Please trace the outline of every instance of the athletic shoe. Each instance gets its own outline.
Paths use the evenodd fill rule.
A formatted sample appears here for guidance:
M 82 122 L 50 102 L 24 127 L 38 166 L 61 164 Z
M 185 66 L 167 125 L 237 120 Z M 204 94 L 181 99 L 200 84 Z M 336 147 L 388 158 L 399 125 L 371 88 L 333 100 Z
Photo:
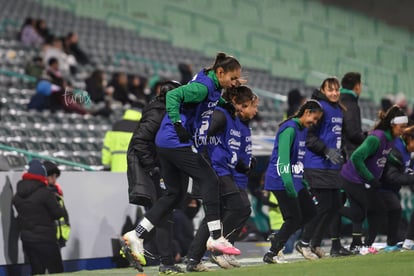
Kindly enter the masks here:
M 405 250 L 414 250 L 414 241 L 409 239 L 405 239 L 402 245 L 402 249 Z
M 396 252 L 401 250 L 401 248 L 399 246 L 395 245 L 393 246 L 386 246 L 384 249 L 385 252 Z
M 324 258 L 326 254 L 324 250 L 319 246 L 315 247 L 312 246 L 310 247 L 312 252 L 319 258 Z
M 165 265 L 161 264 L 159 267 L 159 275 L 171 275 L 184 274 L 185 272 L 177 265 Z
M 224 254 L 231 255 L 240 255 L 240 250 L 234 247 L 227 239 L 222 236 L 221 237 L 217 239 L 213 239 L 212 237 L 209 237 L 206 244 L 207 250 L 220 252 Z
M 237 260 L 235 256 L 236 255 L 228 255 L 224 254 L 223 256 L 227 261 L 228 263 L 234 267 L 240 267 L 241 265 Z
M 276 255 L 272 252 L 268 252 L 264 255 L 263 260 L 263 262 L 271 264 L 279 264 L 288 263 L 285 259 L 284 255 L 281 249 L 277 255 Z
M 300 241 L 296 243 L 295 248 L 304 258 L 310 260 L 315 260 L 319 258 L 313 253 L 312 252 L 309 246 L 306 246 Z
M 378 249 L 377 251 L 374 247 L 370 246 L 362 246 L 359 250 L 359 254 L 362 255 L 374 254 L 378 253 Z
M 356 255 L 360 254 L 360 250 L 364 247 L 362 244 L 357 244 L 351 243 L 349 250 L 355 255 Z
M 210 261 L 214 264 L 215 264 L 224 269 L 229 269 L 233 268 L 233 267 L 227 260 L 224 256 L 225 255 L 217 255 L 211 254 L 210 257 Z
M 213 271 L 213 270 L 207 267 L 207 266 L 200 262 L 198 263 L 191 263 L 191 262 L 187 264 L 186 269 L 187 272 L 206 272 Z
M 349 250 L 345 248 L 342 245 L 339 250 L 331 248 L 330 252 L 330 256 L 332 257 L 336 257 L 349 256 L 354 254 Z
M 138 238 L 135 229 L 124 234 L 121 241 L 123 242 L 123 247 L 125 250 L 125 254 L 128 259 L 129 252 L 133 257 L 134 259 L 142 265 L 146 265 L 146 260 L 144 254 L 143 239 Z

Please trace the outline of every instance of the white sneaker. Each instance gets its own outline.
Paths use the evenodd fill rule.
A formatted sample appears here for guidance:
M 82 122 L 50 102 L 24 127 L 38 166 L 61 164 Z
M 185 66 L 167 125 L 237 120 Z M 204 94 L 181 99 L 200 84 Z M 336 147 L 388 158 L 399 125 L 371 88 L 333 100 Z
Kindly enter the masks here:
M 227 261 L 227 259 L 223 256 L 225 255 L 219 255 L 217 256 L 213 254 L 211 254 L 210 259 L 211 262 L 215 264 L 224 269 L 230 269 L 234 267 Z
M 402 249 L 407 250 L 414 250 L 414 241 L 409 239 L 405 239 L 402 246 Z
M 214 251 L 222 252 L 223 254 L 232 255 L 239 255 L 241 254 L 240 250 L 234 247 L 227 239 L 222 236 L 221 237 L 217 239 L 213 239 L 212 237 L 209 237 L 206 244 L 207 250 Z
M 286 261 L 285 257 L 282 251 L 283 251 L 283 249 L 279 251 L 277 255 L 273 258 L 277 264 L 289 263 L 287 262 L 289 261 Z
M 226 259 L 228 263 L 234 267 L 240 267 L 241 265 L 237 260 L 235 256 L 236 255 L 225 255 L 227 254 L 223 255 L 225 259 Z
M 125 243 L 130 249 L 134 257 L 137 261 L 143 265 L 145 265 L 146 261 L 144 256 L 144 252 L 143 239 L 138 238 L 135 229 L 124 234 L 122 238 Z

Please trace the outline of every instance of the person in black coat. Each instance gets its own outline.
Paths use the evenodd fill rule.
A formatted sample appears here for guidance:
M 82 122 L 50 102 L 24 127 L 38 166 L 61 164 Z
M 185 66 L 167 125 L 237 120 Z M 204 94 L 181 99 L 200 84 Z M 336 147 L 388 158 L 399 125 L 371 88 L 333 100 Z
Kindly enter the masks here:
M 128 164 L 127 173 L 129 188 L 129 197 L 130 203 L 144 206 L 150 208 L 155 202 L 159 198 L 166 192 L 165 187 L 161 181 L 161 171 L 156 151 L 155 140 L 156 135 L 166 112 L 166 106 L 165 102 L 167 92 L 182 85 L 178 82 L 174 81 L 166 81 L 161 84 L 159 93 L 154 100 L 147 105 L 143 110 L 141 119 L 137 127 L 134 132 L 129 145 L 127 156 L 127 162 Z M 174 253 L 171 251 L 173 239 L 173 214 L 172 212 L 166 216 L 163 224 L 156 228 L 155 236 L 155 249 L 160 256 L 161 265 L 169 267 L 174 265 Z M 154 247 L 151 241 L 144 244 L 145 248 L 150 248 Z M 170 243 L 170 246 L 161 246 Z
M 360 108 L 358 104 L 358 100 L 362 90 L 361 77 L 360 73 L 354 72 L 347 72 L 343 77 L 341 81 L 340 96 L 340 100 L 342 104 L 346 109 L 343 115 L 342 143 L 346 154 L 346 158 L 348 159 L 356 148 L 363 142 L 367 135 L 367 133 L 363 132 L 361 125 L 361 113 Z
M 48 189 L 47 174 L 46 169 L 39 160 L 32 160 L 29 164 L 29 168 L 27 172 L 23 174 L 22 179 L 17 184 L 17 191 L 13 199 L 13 203 L 18 213 L 18 219 L 21 231 L 20 235 L 23 245 L 24 252 L 30 264 L 32 274 L 45 274 L 46 270 L 50 273 L 59 273 L 63 272 L 63 265 L 60 250 L 57 241 L 55 220 L 65 215 L 64 211 L 60 206 L 53 192 Z

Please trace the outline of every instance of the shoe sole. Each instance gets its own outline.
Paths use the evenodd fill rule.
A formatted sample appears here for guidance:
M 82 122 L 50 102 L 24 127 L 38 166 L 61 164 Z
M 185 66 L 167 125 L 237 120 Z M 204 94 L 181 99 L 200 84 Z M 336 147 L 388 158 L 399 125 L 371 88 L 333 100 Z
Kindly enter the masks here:
M 124 258 L 128 260 L 129 264 L 139 271 L 142 272 L 144 271 L 141 263 L 140 260 L 138 260 L 132 252 L 126 240 L 122 239 L 121 238 L 121 242 L 122 246 L 120 250 L 120 255 Z

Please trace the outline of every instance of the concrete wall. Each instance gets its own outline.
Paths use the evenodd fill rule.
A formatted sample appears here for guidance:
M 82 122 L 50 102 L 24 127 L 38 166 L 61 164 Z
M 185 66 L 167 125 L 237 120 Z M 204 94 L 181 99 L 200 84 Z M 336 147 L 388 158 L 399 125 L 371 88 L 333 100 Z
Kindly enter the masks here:
M 136 222 L 137 210 L 141 211 L 139 207 L 128 204 L 127 183 L 126 174 L 105 172 L 63 172 L 58 182 L 62 187 L 64 194 L 66 206 L 69 213 L 72 231 L 71 236 L 66 246 L 62 250 L 62 256 L 64 260 L 69 260 L 108 257 L 113 256 L 111 238 L 118 238 L 123 231 L 130 230 Z M 16 212 L 12 207 L 11 201 L 16 188 L 17 181 L 21 178 L 22 172 L 0 172 L 0 214 L 1 218 L 0 233 L 0 248 L 4 248 L 0 252 L 0 265 L 23 263 L 23 252 L 17 229 Z

